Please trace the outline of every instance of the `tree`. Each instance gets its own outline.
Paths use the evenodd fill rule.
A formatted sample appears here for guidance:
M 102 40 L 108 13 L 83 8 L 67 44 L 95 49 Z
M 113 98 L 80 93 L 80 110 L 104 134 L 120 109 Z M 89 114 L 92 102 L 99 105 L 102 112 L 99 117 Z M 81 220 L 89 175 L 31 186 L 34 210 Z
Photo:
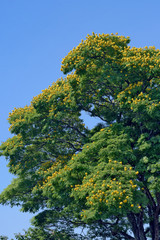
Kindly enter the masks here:
M 40 240 L 38 239 L 43 240 L 65 240 L 72 239 L 72 240 L 76 238 L 71 238 L 71 236 L 70 235 L 65 233 L 66 232 L 60 232 L 60 233 L 55 231 L 50 232 L 46 232 L 43 228 L 39 227 L 34 227 L 36 228 L 30 228 L 26 231 L 25 232 L 24 234 L 15 234 L 16 239 L 19 240 Z
M 0 235 L 0 240 L 7 240 L 8 238 L 9 237 Z
M 42 210 L 32 220 L 35 227 L 20 239 L 28 239 L 29 234 L 34 236 L 35 229 L 39 229 L 39 239 L 43 239 L 43 234 L 49 234 L 53 240 L 56 233 L 69 239 L 85 239 L 89 239 L 134 240 L 159 239 L 160 225 L 159 221 L 160 207 L 160 93 L 160 51 L 153 47 L 137 48 L 128 46 L 130 39 L 122 36 L 105 34 L 97 35 L 90 35 L 68 54 L 62 61 L 62 70 L 67 76 L 58 80 L 33 99 L 30 106 L 15 109 L 9 114 L 10 132 L 15 135 L 0 146 L 1 155 L 7 157 L 9 171 L 17 176 L 0 195 L 0 204 L 21 205 L 23 211 L 35 212 Z M 86 127 L 81 118 L 82 110 L 92 117 L 98 117 L 100 121 L 91 131 Z M 78 228 L 82 230 L 78 235 L 74 230 Z

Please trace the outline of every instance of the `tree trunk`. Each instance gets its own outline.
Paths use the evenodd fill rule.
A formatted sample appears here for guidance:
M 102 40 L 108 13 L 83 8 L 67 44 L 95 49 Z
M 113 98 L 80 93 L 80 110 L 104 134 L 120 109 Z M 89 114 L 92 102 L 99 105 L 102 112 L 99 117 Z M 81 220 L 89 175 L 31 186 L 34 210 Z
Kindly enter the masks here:
M 155 240 L 159 240 L 160 239 L 159 234 L 159 208 L 157 208 L 155 213 L 154 216 L 154 236 L 155 234 L 154 239 Z
M 143 224 L 143 214 L 142 212 L 138 214 L 130 213 L 127 215 L 129 221 L 132 227 L 132 229 L 134 236 L 136 240 L 147 240 L 146 236 L 145 235 Z
M 160 238 L 159 233 L 160 235 L 159 228 L 159 219 L 160 205 L 160 193 L 156 193 L 157 206 L 156 207 L 154 214 L 154 229 L 155 235 L 154 240 L 159 240 Z
M 150 227 L 150 232 L 153 240 L 155 235 L 154 228 L 154 213 L 153 209 L 149 204 L 148 206 L 148 212 L 149 218 L 150 222 L 149 220 L 149 227 L 150 225 L 149 229 Z

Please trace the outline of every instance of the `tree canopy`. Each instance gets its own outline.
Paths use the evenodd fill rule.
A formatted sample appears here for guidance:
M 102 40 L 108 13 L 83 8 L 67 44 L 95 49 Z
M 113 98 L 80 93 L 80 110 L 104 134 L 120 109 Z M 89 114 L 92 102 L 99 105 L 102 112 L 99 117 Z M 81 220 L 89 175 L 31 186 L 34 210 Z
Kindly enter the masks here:
M 22 108 L 15 108 L 9 115 L 10 131 L 14 136 L 0 145 L 0 154 L 7 158 L 9 171 L 17 177 L 12 182 L 0 195 L 0 204 L 20 205 L 23 212 L 39 212 L 32 220 L 33 226 L 23 235 L 17 235 L 17 239 L 81 239 L 142 240 L 151 239 L 158 240 L 160 227 L 159 217 L 160 211 L 160 70 L 160 50 L 150 47 L 138 48 L 129 46 L 130 38 L 114 34 L 91 34 L 63 59 L 61 69 L 66 77 L 59 79 L 32 100 L 30 105 Z M 87 128 L 81 116 L 84 110 L 90 117 L 99 119 L 99 123 L 92 129 Z

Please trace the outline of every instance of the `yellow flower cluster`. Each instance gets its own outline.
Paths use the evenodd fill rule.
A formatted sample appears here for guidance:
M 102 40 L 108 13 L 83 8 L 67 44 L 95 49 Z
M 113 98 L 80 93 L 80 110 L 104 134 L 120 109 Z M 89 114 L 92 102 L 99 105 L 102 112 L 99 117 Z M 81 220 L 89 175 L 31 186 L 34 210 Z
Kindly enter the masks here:
M 30 106 L 26 106 L 23 108 L 14 108 L 14 109 L 10 114 L 9 112 L 9 116 L 8 120 L 11 125 L 10 124 L 9 131 L 10 131 L 16 126 L 18 126 L 18 124 L 24 122 L 22 123 L 26 122 L 26 116 L 33 113 L 34 111 L 34 107 L 33 109 L 32 103 Z
M 49 110 L 50 114 L 55 116 L 56 118 L 57 108 L 58 105 L 63 106 L 61 105 L 65 106 L 67 104 L 71 103 L 71 97 L 70 95 L 71 91 L 71 87 L 69 83 L 70 80 L 72 79 L 76 79 L 75 73 L 68 75 L 64 80 L 63 78 L 59 79 L 50 86 L 49 87 L 48 89 L 44 89 L 41 94 L 37 95 L 39 96 L 34 97 L 31 103 L 32 104 L 38 104 L 42 102 L 46 103 L 51 101 L 50 109 Z M 78 80 L 77 81 L 78 83 Z
M 100 186 L 99 179 L 99 171 L 97 171 L 95 175 L 93 177 L 89 177 L 88 173 L 85 173 L 84 179 L 82 185 L 78 184 L 79 185 L 75 185 L 74 191 L 77 192 L 78 190 L 78 194 L 83 194 L 81 195 L 87 194 L 86 199 L 86 205 L 90 206 L 94 206 L 98 204 L 103 204 L 107 207 L 111 206 L 111 205 L 119 208 L 123 208 L 127 209 L 129 206 L 132 207 L 136 207 L 136 208 L 140 209 L 141 207 L 140 205 L 134 206 L 133 201 L 134 190 L 136 192 L 138 188 L 133 179 L 126 181 L 124 177 L 122 177 L 122 182 L 120 179 L 119 182 L 116 178 L 103 180 L 101 185 Z M 136 178 L 136 175 L 140 173 L 139 172 L 135 172 L 131 166 L 124 166 L 123 168 L 122 162 L 119 162 L 115 160 L 110 159 L 109 162 L 111 169 L 115 170 L 119 166 L 122 170 L 129 173 L 126 173 L 126 176 L 132 176 Z M 113 163 L 115 167 L 111 167 L 113 166 Z
M 95 61 L 89 62 L 91 61 L 85 61 L 84 53 L 86 50 L 89 55 L 90 56 L 94 55 L 98 56 L 102 58 L 106 57 L 107 58 L 113 58 L 114 53 L 119 52 L 121 51 L 121 47 L 118 46 L 125 45 L 129 42 L 129 38 L 128 37 L 126 38 L 122 36 L 117 36 L 117 34 L 111 34 L 113 35 L 105 34 L 100 34 L 98 35 L 93 33 L 92 35 L 88 35 L 85 41 L 82 40 L 82 41 L 78 46 L 68 53 L 68 55 L 63 59 L 62 64 L 61 70 L 64 72 L 66 71 L 70 71 L 74 68 L 78 69 L 79 70 L 86 69 L 90 70 L 96 68 L 98 71 L 97 65 L 93 62 Z M 108 54 L 108 49 L 110 52 L 110 54 Z
M 94 189 L 91 193 L 93 194 L 91 195 L 86 197 L 87 203 L 89 205 L 97 205 L 97 203 L 101 204 L 102 203 L 106 205 L 107 206 L 113 205 L 117 206 L 117 204 L 119 208 L 126 207 L 124 206 L 128 207 L 132 198 L 131 192 L 127 192 L 129 191 L 126 189 L 122 189 L 122 185 L 125 185 L 121 182 L 115 180 L 117 179 L 110 180 L 110 183 L 107 184 L 106 180 L 103 180 L 102 189 Z M 133 189 L 137 188 L 137 185 L 134 184 L 132 180 L 129 181 Z M 140 206 L 138 203 L 137 207 L 140 208 Z M 131 204 L 130 206 L 132 207 L 135 205 Z M 128 205 L 125 205 L 126 204 Z
M 62 172 L 65 171 L 71 171 L 72 169 L 66 165 L 65 164 L 67 158 L 71 156 L 69 155 L 65 155 L 67 156 L 59 156 L 56 160 L 52 165 L 53 166 L 49 167 L 51 162 L 47 162 L 41 166 L 41 167 L 37 173 L 41 176 L 43 176 L 43 179 L 41 183 L 39 182 L 35 188 L 34 186 L 34 190 L 39 189 L 43 190 L 44 189 L 47 187 L 53 186 L 52 185 L 52 181 L 56 179 L 58 177 L 60 177 Z M 61 180 L 63 181 L 63 179 L 61 176 Z M 61 158 L 63 159 L 58 159 Z
M 143 48 L 138 48 L 135 47 L 131 48 L 125 48 L 123 52 L 123 64 L 127 66 L 132 66 L 130 67 L 137 68 L 137 67 L 141 68 L 145 67 L 145 71 L 148 67 L 148 71 L 153 71 L 151 70 L 157 67 L 158 66 L 159 68 L 160 62 L 160 52 L 158 48 L 156 51 L 155 47 L 150 47 L 149 49 Z
M 117 96 L 118 99 L 124 97 L 124 95 L 126 99 L 127 98 L 126 95 L 127 92 L 130 96 L 131 92 L 131 90 L 137 88 L 137 87 L 141 87 L 143 84 L 143 82 L 141 81 L 138 82 L 134 84 L 130 84 L 127 88 L 124 89 L 126 90 L 121 91 Z

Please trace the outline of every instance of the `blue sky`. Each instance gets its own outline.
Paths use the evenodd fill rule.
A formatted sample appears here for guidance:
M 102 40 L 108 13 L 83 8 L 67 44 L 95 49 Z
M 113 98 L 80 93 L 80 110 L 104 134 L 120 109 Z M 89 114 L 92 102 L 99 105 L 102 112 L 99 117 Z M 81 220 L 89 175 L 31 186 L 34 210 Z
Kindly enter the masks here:
M 46 88 L 63 75 L 60 70 L 62 58 L 74 47 L 78 45 L 87 34 L 98 33 L 119 33 L 119 35 L 130 36 L 131 40 L 130 45 L 138 47 L 153 46 L 160 49 L 160 16 L 159 12 L 160 6 L 160 0 L 155 0 L 151 1 L 141 0 L 128 1 L 124 0 L 67 0 L 1 0 L 0 3 L 0 81 L 1 85 L 0 92 L 0 142 L 5 141 L 10 135 L 8 128 L 9 126 L 7 122 L 8 114 L 14 107 L 22 107 L 29 104 L 32 98 L 41 92 L 41 90 Z M 30 224 L 29 220 L 32 216 L 31 214 L 21 213 L 17 207 L 11 208 L 8 206 L 0 206 L 0 235 L 8 235 L 9 238 L 13 237 L 15 232 L 22 232 L 22 229 L 27 229 Z M 2 156 L 0 159 L 0 192 L 10 183 L 13 176 L 9 174 L 6 166 L 7 162 Z M 93 122 L 86 118 L 87 124 L 93 125 Z

